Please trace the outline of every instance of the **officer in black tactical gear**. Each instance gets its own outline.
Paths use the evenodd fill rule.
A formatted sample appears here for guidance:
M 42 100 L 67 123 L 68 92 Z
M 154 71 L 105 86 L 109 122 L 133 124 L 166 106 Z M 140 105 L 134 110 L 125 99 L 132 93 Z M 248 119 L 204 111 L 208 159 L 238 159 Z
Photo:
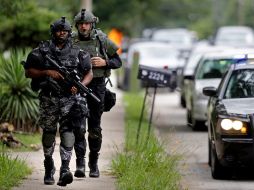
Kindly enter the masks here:
M 39 46 L 31 51 L 28 56 L 25 65 L 26 76 L 33 79 L 31 85 L 33 89 L 39 91 L 40 111 L 39 125 L 43 129 L 42 140 L 44 155 L 45 159 L 44 162 L 45 170 L 44 183 L 48 185 L 54 184 L 54 178 L 55 168 L 52 156 L 55 146 L 55 138 L 57 130 L 57 125 L 59 122 L 59 130 L 61 142 L 60 145 L 60 152 L 61 160 L 60 177 L 58 183 L 59 186 L 65 186 L 74 180 L 69 168 L 69 163 L 72 155 L 72 151 L 74 144 L 74 133 L 79 133 L 81 129 L 85 128 L 85 122 L 84 121 L 88 114 L 88 110 L 86 106 L 86 98 L 80 95 L 77 88 L 66 82 L 63 77 L 55 68 L 51 66 L 50 62 L 46 59 L 46 55 L 49 56 L 63 67 L 64 67 L 70 72 L 76 69 L 83 85 L 87 85 L 91 81 L 93 76 L 91 68 L 90 55 L 78 47 L 72 45 L 70 37 L 71 37 L 71 26 L 64 16 L 62 18 L 56 21 L 50 26 L 51 36 L 51 40 L 43 42 L 41 42 Z
M 88 87 L 92 89 L 95 94 L 101 101 L 101 103 L 96 102 L 92 99 L 88 97 L 87 101 L 89 110 L 88 125 L 88 139 L 89 149 L 90 149 L 88 165 L 90 169 L 89 177 L 99 177 L 100 173 L 99 174 L 98 163 L 97 165 L 100 148 L 101 150 L 102 138 L 101 118 L 104 108 L 104 101 L 106 86 L 105 81 L 110 75 L 110 70 L 120 68 L 122 64 L 120 57 L 117 53 L 118 47 L 110 40 L 107 37 L 101 30 L 95 29 L 95 25 L 98 21 L 98 18 L 94 16 L 92 12 L 83 9 L 74 17 L 75 26 L 79 32 L 73 36 L 73 43 L 90 54 L 91 58 L 92 67 L 93 73 L 93 78 L 91 82 Z M 85 177 L 85 161 L 84 159 L 86 151 L 86 145 L 85 136 L 83 133 L 82 138 L 78 137 L 75 137 L 75 142 L 74 147 L 76 154 L 77 159 L 76 162 L 76 170 L 74 176 L 79 177 Z

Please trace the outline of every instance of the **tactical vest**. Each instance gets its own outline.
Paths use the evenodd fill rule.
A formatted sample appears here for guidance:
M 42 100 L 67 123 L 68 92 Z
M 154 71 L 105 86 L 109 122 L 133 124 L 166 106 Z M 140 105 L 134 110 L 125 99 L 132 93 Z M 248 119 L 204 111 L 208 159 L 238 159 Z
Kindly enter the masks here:
M 64 67 L 69 71 L 77 70 L 79 74 L 80 77 L 83 77 L 80 75 L 84 73 L 84 72 L 79 70 L 81 69 L 81 67 L 80 62 L 78 58 L 79 52 L 80 52 L 80 48 L 76 47 L 70 47 L 68 46 L 61 50 L 53 49 L 50 47 L 50 43 L 46 42 L 45 42 L 41 45 L 43 45 L 43 52 L 51 56 L 59 65 Z M 45 60 L 43 67 L 45 69 L 54 69 L 54 68 L 48 60 Z M 66 83 L 59 81 L 58 84 L 60 89 L 66 90 L 70 87 L 65 85 L 67 84 Z M 39 49 L 41 48 L 40 46 Z
M 104 55 L 101 54 L 100 47 L 98 40 L 94 39 L 95 40 L 83 41 L 77 41 L 77 43 L 74 43 L 77 45 L 83 50 L 89 53 L 91 57 L 100 57 L 104 59 L 105 59 Z M 106 70 L 103 68 L 93 68 L 93 76 L 94 78 L 99 77 L 104 77 L 106 73 L 105 74 Z
M 112 47 L 106 47 L 106 39 L 107 41 L 106 35 L 99 30 L 95 29 L 94 30 L 91 39 L 86 41 L 82 41 L 78 39 L 78 34 L 74 34 L 73 39 L 73 43 L 78 46 L 83 50 L 88 52 L 89 53 L 91 57 L 97 56 L 102 58 L 106 60 L 107 59 L 107 55 L 103 55 L 102 53 L 102 49 L 104 48 L 105 52 L 112 54 L 116 53 L 117 49 L 112 45 Z M 93 76 L 94 78 L 99 77 L 109 77 L 110 75 L 110 69 L 102 68 L 93 68 Z M 102 44 L 103 47 L 101 47 Z

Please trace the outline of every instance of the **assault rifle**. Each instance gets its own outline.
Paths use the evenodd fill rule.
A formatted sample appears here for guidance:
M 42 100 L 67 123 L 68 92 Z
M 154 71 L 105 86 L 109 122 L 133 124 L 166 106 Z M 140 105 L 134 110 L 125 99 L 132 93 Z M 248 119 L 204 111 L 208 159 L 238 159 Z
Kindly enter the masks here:
M 77 76 L 77 71 L 75 70 L 71 72 L 68 71 L 65 67 L 61 66 L 54 60 L 48 55 L 46 53 L 45 57 L 53 67 L 55 67 L 64 78 L 65 81 L 66 79 L 66 82 L 76 87 L 81 94 L 86 94 L 90 96 L 94 99 L 99 103 L 101 102 L 99 98 L 92 92 L 92 90 L 83 85 L 80 81 L 80 79 L 78 75 Z

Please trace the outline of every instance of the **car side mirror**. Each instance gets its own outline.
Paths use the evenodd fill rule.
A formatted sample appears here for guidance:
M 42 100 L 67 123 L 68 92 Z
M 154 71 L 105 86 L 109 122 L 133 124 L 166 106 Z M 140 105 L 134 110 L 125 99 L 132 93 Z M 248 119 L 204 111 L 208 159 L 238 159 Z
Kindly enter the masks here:
M 194 75 L 186 75 L 185 74 L 184 79 L 190 80 L 194 80 Z
M 206 87 L 204 88 L 203 89 L 203 94 L 207 96 L 213 97 L 216 96 L 217 92 L 217 89 L 214 87 Z

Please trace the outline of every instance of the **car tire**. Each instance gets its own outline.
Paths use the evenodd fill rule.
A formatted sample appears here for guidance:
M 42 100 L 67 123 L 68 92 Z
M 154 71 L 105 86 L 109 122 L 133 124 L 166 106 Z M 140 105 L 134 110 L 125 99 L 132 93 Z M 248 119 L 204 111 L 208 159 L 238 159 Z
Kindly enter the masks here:
M 191 127 L 192 125 L 191 115 L 191 111 L 187 109 L 186 117 L 187 121 L 187 126 Z
M 211 173 L 213 178 L 216 179 L 228 179 L 230 175 L 229 174 L 229 169 L 221 165 L 218 159 L 217 154 L 214 146 L 212 149 L 213 144 L 212 146 L 211 144 Z
M 193 114 L 191 110 L 190 113 L 190 119 L 191 123 L 190 121 L 193 132 L 194 131 L 202 129 L 204 129 L 205 123 L 205 122 L 197 120 L 194 118 L 193 119 Z
M 181 94 L 180 99 L 180 104 L 182 108 L 186 108 L 186 103 L 185 99 Z
M 211 142 L 208 136 L 208 165 L 211 166 Z

